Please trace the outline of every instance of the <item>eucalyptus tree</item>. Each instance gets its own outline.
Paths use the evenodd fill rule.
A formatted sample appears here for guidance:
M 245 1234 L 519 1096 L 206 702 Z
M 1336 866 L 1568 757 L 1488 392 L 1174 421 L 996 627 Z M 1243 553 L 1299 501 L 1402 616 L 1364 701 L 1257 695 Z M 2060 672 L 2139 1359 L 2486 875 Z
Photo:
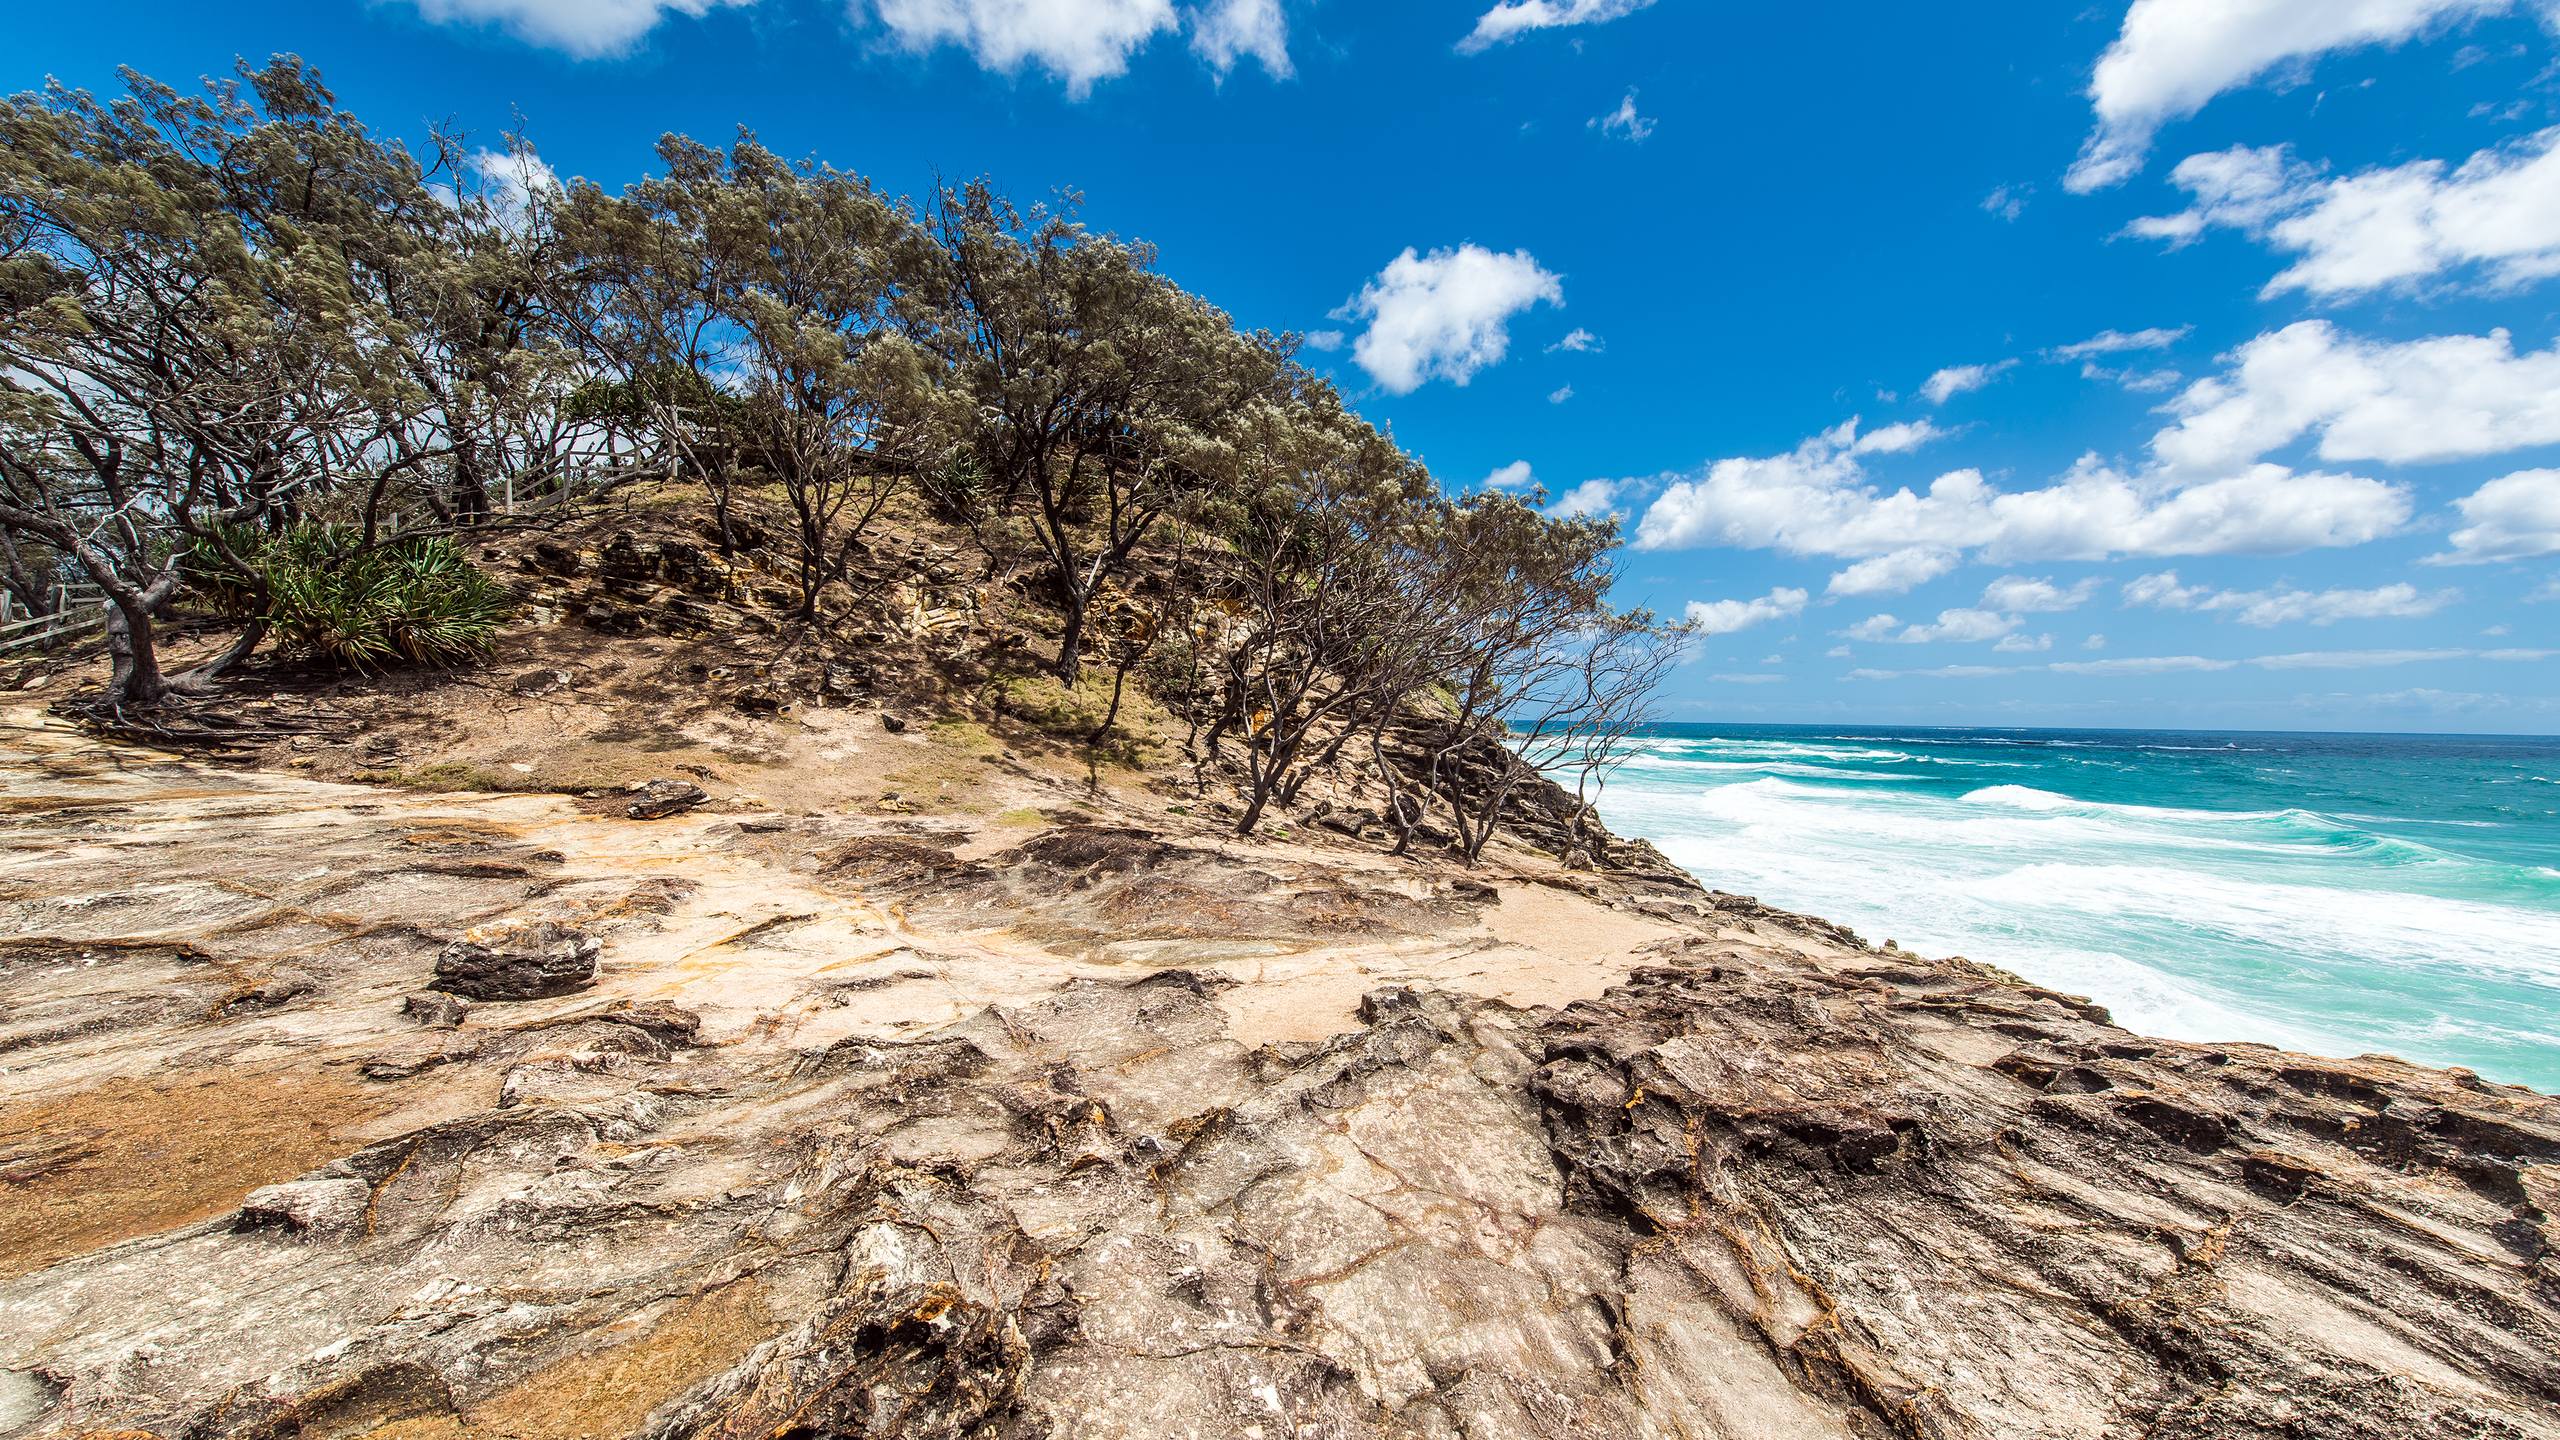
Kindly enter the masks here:
M 112 707 L 148 705 L 203 684 L 242 647 L 183 677 L 163 674 L 155 645 L 154 617 L 179 589 L 190 539 L 221 546 L 225 528 L 277 520 L 332 490 L 342 461 L 368 455 L 373 416 L 343 379 L 363 342 L 326 229 L 296 205 L 333 179 L 313 157 L 361 130 L 327 104 L 296 62 L 281 62 L 189 95 L 129 74 L 129 94 L 111 103 L 60 86 L 0 101 L 0 226 L 13 236 L 0 312 L 0 525 L 69 557 L 108 596 Z
M 1515 496 L 1486 491 L 1449 506 L 1431 533 L 1426 567 L 1435 608 L 1429 624 L 1440 681 L 1434 706 L 1418 725 L 1420 789 L 1447 807 L 1461 856 L 1473 862 L 1498 829 L 1511 799 L 1536 769 L 1566 753 L 1553 747 L 1607 719 L 1596 707 L 1605 699 L 1617 711 L 1640 702 L 1641 694 L 1628 695 L 1620 673 L 1640 652 L 1639 639 L 1661 630 L 1648 616 L 1620 616 L 1609 605 L 1619 527 L 1601 516 L 1556 520 Z M 1422 816 L 1422 806 L 1398 806 L 1399 853 L 1409 847 Z
M 1245 474 L 1221 514 L 1227 573 L 1223 584 L 1235 622 L 1217 658 L 1223 709 L 1206 742 L 1213 753 L 1229 730 L 1241 740 L 1246 797 L 1237 830 L 1253 832 L 1273 802 L 1291 803 L 1310 769 L 1363 727 L 1398 708 L 1424 676 L 1430 601 L 1413 558 L 1415 522 L 1430 511 L 1434 491 L 1427 472 L 1374 430 L 1339 408 L 1327 386 L 1308 386 L 1296 403 L 1255 406 L 1244 427 Z
M 845 579 L 864 532 L 896 493 L 912 461 L 907 433 L 897 417 L 912 407 L 901 401 L 922 383 L 924 353 L 909 340 L 910 282 L 927 262 L 927 242 L 909 209 L 880 195 L 861 177 L 813 163 L 793 165 L 744 136 L 725 154 L 678 138 L 662 142 L 659 153 L 667 173 L 640 185 L 644 204 L 664 191 L 668 210 L 691 218 L 704 247 L 712 310 L 728 342 L 724 355 L 742 458 L 779 484 L 792 514 L 802 619 L 815 620 L 822 590 Z
M 1088 610 L 1167 518 L 1231 474 L 1236 458 L 1233 418 L 1277 383 L 1286 354 L 1270 337 L 1240 335 L 1228 317 L 1154 272 L 1152 250 L 1091 233 L 1062 212 L 1016 209 L 979 183 L 942 191 L 925 220 L 938 253 L 922 295 L 935 319 L 918 334 L 935 352 L 939 387 L 932 410 L 942 454 L 926 472 L 939 500 L 997 557 L 1020 536 L 1041 560 L 1063 617 L 1054 673 L 1070 686 L 1078 681 Z

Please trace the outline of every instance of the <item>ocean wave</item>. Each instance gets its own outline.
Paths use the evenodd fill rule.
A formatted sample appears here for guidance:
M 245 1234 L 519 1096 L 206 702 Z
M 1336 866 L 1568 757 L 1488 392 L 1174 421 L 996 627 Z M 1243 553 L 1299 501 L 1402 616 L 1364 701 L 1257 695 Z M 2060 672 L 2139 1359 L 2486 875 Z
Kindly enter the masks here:
M 1912 783 L 1917 777 L 1882 772 L 1775 761 L 1693 761 L 1684 762 L 1688 768 L 1722 771 L 1747 771 L 1769 775 L 1855 781 Z

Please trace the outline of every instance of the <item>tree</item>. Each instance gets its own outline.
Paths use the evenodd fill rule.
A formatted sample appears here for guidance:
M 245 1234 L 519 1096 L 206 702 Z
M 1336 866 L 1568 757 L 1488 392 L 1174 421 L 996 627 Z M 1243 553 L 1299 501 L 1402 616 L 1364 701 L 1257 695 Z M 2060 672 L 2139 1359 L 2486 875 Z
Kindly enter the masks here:
M 926 221 L 939 253 L 929 284 L 932 324 L 921 333 L 939 360 L 931 424 L 941 437 L 941 458 L 927 472 L 945 509 L 968 524 L 996 559 L 1015 520 L 1042 561 L 1063 617 L 1054 673 L 1067 685 L 1078 683 L 1087 610 L 1179 503 L 1217 484 L 1234 459 L 1230 419 L 1274 384 L 1284 356 L 1273 340 L 1239 335 L 1227 317 L 1152 272 L 1153 252 L 1090 233 L 1061 213 L 1015 210 L 979 183 L 942 192 Z
M 316 155 L 360 129 L 334 112 L 295 62 L 283 62 L 191 97 L 130 75 L 131 95 L 110 106 L 60 86 L 0 103 L 0 228 L 15 237 L 0 324 L 0 525 L 67 555 L 109 597 L 110 709 L 148 705 L 206 684 L 242 647 L 185 676 L 164 676 L 155 647 L 154 619 L 179 588 L 190 536 L 220 545 L 218 530 L 273 519 L 332 487 L 332 463 L 366 450 L 345 436 L 365 430 L 364 406 L 334 374 L 356 346 L 325 240 L 289 208 L 299 164 L 307 186 L 320 184 Z
M 1413 562 L 1413 525 L 1430 507 L 1430 477 L 1376 432 L 1340 411 L 1328 388 L 1316 386 L 1298 404 L 1257 406 L 1245 430 L 1248 481 L 1225 511 L 1226 584 L 1237 620 L 1218 658 L 1222 710 L 1206 741 L 1213 754 L 1229 730 L 1242 741 L 1246 802 L 1237 829 L 1250 834 L 1273 802 L 1290 803 L 1328 736 L 1337 747 L 1362 725 L 1398 707 L 1426 672 L 1428 580 Z

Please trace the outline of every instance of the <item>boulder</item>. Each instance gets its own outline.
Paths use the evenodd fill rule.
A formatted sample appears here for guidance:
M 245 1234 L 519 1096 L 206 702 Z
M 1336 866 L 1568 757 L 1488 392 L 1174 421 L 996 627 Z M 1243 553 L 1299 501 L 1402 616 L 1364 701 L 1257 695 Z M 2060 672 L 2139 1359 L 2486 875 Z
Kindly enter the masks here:
M 403 1014 L 432 1029 L 456 1029 L 467 1015 L 470 1002 L 459 995 L 428 991 L 413 993 L 404 998 Z
M 570 994 L 594 984 L 602 942 L 587 934 L 545 922 L 519 934 L 487 943 L 459 939 L 446 947 L 435 964 L 435 977 L 427 989 L 482 1001 L 520 1001 Z
M 689 782 L 669 779 L 647 781 L 632 791 L 626 814 L 634 820 L 657 820 L 688 811 L 705 803 L 709 797 L 700 787 Z

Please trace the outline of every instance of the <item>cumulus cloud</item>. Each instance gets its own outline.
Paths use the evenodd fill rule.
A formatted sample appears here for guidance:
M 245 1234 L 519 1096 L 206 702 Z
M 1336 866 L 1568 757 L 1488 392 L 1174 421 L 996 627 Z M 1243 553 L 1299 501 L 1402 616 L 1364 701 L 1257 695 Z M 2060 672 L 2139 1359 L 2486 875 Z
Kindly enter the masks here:
M 1947 437 L 1951 432 L 1940 428 L 1927 419 L 1923 419 L 1884 426 L 1858 435 L 1852 447 L 1856 454 L 1901 454 Z
M 2056 347 L 2046 352 L 2048 358 L 2058 361 L 2075 361 L 2134 352 L 2166 349 L 2179 343 L 2192 333 L 2192 325 L 2173 328 L 2153 327 L 2131 332 L 2108 329 L 2083 341 Z
M 1548 353 L 1562 352 L 1577 353 L 1596 353 L 1604 348 L 1604 343 L 1600 337 L 1587 329 L 1577 327 L 1546 348 Z
M 1275 78 L 1287 78 L 1295 72 L 1288 51 L 1288 26 L 1280 0 L 1218 0 L 1191 13 L 1191 49 L 1222 76 L 1230 73 L 1241 60 L 1250 56 Z
M 1618 495 L 1618 482 L 1602 479 L 1585 480 L 1568 490 L 1546 509 L 1546 513 L 1553 517 L 1566 519 L 1611 514 Z
M 1654 0 L 1505 0 L 1480 16 L 1470 33 L 1457 44 L 1460 53 L 1475 54 L 1539 30 L 1610 22 L 1649 7 Z
M 1831 576 L 1826 593 L 1841 597 L 1904 593 L 1955 568 L 1959 557 L 1951 551 L 1911 548 L 1886 553 L 1851 565 Z
M 1802 612 L 1810 597 L 1803 588 L 1777 587 L 1764 596 L 1748 600 L 1693 601 L 1685 608 L 1689 622 L 1708 635 L 1730 634 L 1763 623 L 1792 617 Z
M 1171 0 L 854 0 L 857 11 L 866 8 L 899 46 L 918 53 L 949 45 L 965 50 L 984 68 L 1012 75 L 1033 66 L 1059 78 L 1071 96 L 1082 97 L 1098 82 L 1125 74 L 1132 57 L 1163 33 L 1188 27 L 1191 49 L 1222 76 L 1249 57 L 1279 78 L 1292 74 L 1282 0 L 1210 0 L 1180 11 Z M 679 0 L 689 6 L 712 0 Z
M 1353 358 L 1384 390 L 1406 395 L 1434 377 L 1462 385 L 1507 355 L 1510 318 L 1539 304 L 1563 304 L 1561 278 L 1543 269 L 1526 249 L 1505 254 L 1469 244 L 1422 254 L 1408 247 L 1338 313 L 1337 318 L 1369 322 L 1353 346 Z
M 1517 460 L 1496 468 L 1482 482 L 1484 488 L 1507 490 L 1523 490 L 1533 487 L 1536 482 L 1531 463 L 1525 460 Z
M 1640 144 L 1656 132 L 1658 123 L 1655 119 L 1641 115 L 1636 108 L 1636 92 L 1630 89 L 1617 108 L 1608 114 L 1591 119 L 1586 125 L 1606 136 L 1618 136 Z
M 2033 637 L 2020 633 L 2006 636 L 1992 647 L 1996 653 L 2040 653 L 2050 651 L 2055 643 L 2052 634 L 2040 634 Z
M 1891 614 L 1877 614 L 1840 633 L 1851 640 L 1908 644 L 1939 643 L 1975 643 L 2001 638 L 2017 630 L 2022 623 L 2018 617 L 1981 609 L 1957 608 L 1942 610 L 1934 622 L 1906 624 Z
M 2122 587 L 2126 604 L 2165 609 L 2228 614 L 2242 624 L 2264 628 L 2293 622 L 2325 626 L 2348 620 L 2421 617 L 2432 615 L 2460 598 L 2456 590 L 2422 592 L 2407 582 L 2366 589 L 2344 588 L 2310 591 L 2288 586 L 2249 591 L 2219 590 L 2208 587 L 2183 585 L 2174 571 L 2139 577 Z
M 2088 579 L 2067 588 L 2058 586 L 2049 579 L 2010 575 L 1993 580 L 1985 589 L 1981 603 L 1984 608 L 2013 614 L 2036 613 L 2059 613 L 2078 608 L 2095 593 L 2099 583 L 2096 579 Z
M 1932 405 L 1941 405 L 1956 395 L 1983 388 L 2017 363 L 2013 358 L 1994 363 L 1966 365 L 1944 368 L 1933 373 L 1922 383 L 1919 393 Z
M 430 22 L 495 25 L 528 42 L 587 60 L 625 53 L 670 14 L 696 18 L 722 6 L 751 4 L 754 0 L 417 0 L 420 15 Z
M 964 49 L 983 67 L 1011 75 L 1033 65 L 1062 80 L 1071 96 L 1082 97 L 1099 81 L 1125 74 L 1130 58 L 1156 35 L 1179 23 L 1171 0 L 1051 0 L 1037 4 L 1014 0 L 868 0 L 877 20 L 902 47 L 921 53 L 947 44 Z
M 2023 214 L 2033 187 L 2005 184 L 1994 188 L 1981 202 L 1980 208 L 1997 218 L 2007 222 L 2014 222 Z
M 2120 183 L 2139 171 L 2159 128 L 2199 111 L 2216 96 L 2278 71 L 2297 68 L 2331 52 L 2374 45 L 2394 45 L 2462 21 L 2517 12 L 2525 0 L 2267 0 L 2133 0 L 2117 37 L 2098 63 L 2089 89 L 2097 124 L 2065 180 L 2069 189 L 2083 193 Z
M 1697 475 L 1670 483 L 1647 510 L 1634 533 L 1637 549 L 1662 550 L 1718 545 L 1860 559 L 1903 551 L 1977 552 L 1988 561 L 2097 560 L 2119 555 L 2274 553 L 2360 544 L 2397 530 L 2410 518 L 2410 499 L 2401 487 L 2347 474 L 2298 473 L 2278 465 L 2255 465 L 2225 477 L 2190 484 L 2126 476 L 2090 458 L 2042 489 L 2003 492 L 1973 469 L 1951 470 L 1919 493 L 1907 487 L 1887 492 L 1869 482 L 1857 455 L 1855 421 L 1808 439 L 1790 454 L 1718 460 Z
M 497 150 L 484 148 L 474 151 L 464 163 L 480 184 L 479 193 L 497 223 L 513 233 L 523 233 L 534 224 L 538 207 L 561 195 L 563 186 L 555 170 L 530 149 Z
M 1307 347 L 1316 351 L 1329 353 L 1340 350 L 1348 337 L 1340 330 L 1323 329 L 1309 332 L 1302 337 Z
M 1572 386 L 1568 383 L 1550 392 L 1547 397 L 1549 404 L 1560 405 L 1572 399 L 1575 392 Z
M 2196 382 L 2165 407 L 2177 422 L 2153 438 L 2154 455 L 2172 473 L 2222 472 L 2316 433 L 2318 458 L 2331 462 L 2371 460 L 2400 464 L 2486 455 L 2560 441 L 2560 347 L 2519 355 L 2504 328 L 2482 336 L 2446 336 L 2396 343 L 2365 340 L 2343 334 L 2327 321 L 2310 319 L 2253 339 L 2230 356 L 2224 373 Z
M 2299 289 L 2325 299 L 2411 285 L 2472 270 L 2493 285 L 2510 286 L 2560 273 L 2560 127 L 2477 153 L 2456 168 L 2428 159 L 2333 179 L 2293 160 L 2286 148 L 2240 149 L 2188 158 L 2172 175 L 2195 198 L 2184 213 L 2134 222 L 2132 232 L 2183 244 L 2212 226 L 2232 227 L 2300 259 L 2265 285 L 2266 296 Z
M 2560 470 L 2534 468 L 2493 479 L 2454 503 L 2464 522 L 2451 534 L 2452 551 L 2430 558 L 2439 563 L 2473 563 L 2521 559 L 2560 553 Z

